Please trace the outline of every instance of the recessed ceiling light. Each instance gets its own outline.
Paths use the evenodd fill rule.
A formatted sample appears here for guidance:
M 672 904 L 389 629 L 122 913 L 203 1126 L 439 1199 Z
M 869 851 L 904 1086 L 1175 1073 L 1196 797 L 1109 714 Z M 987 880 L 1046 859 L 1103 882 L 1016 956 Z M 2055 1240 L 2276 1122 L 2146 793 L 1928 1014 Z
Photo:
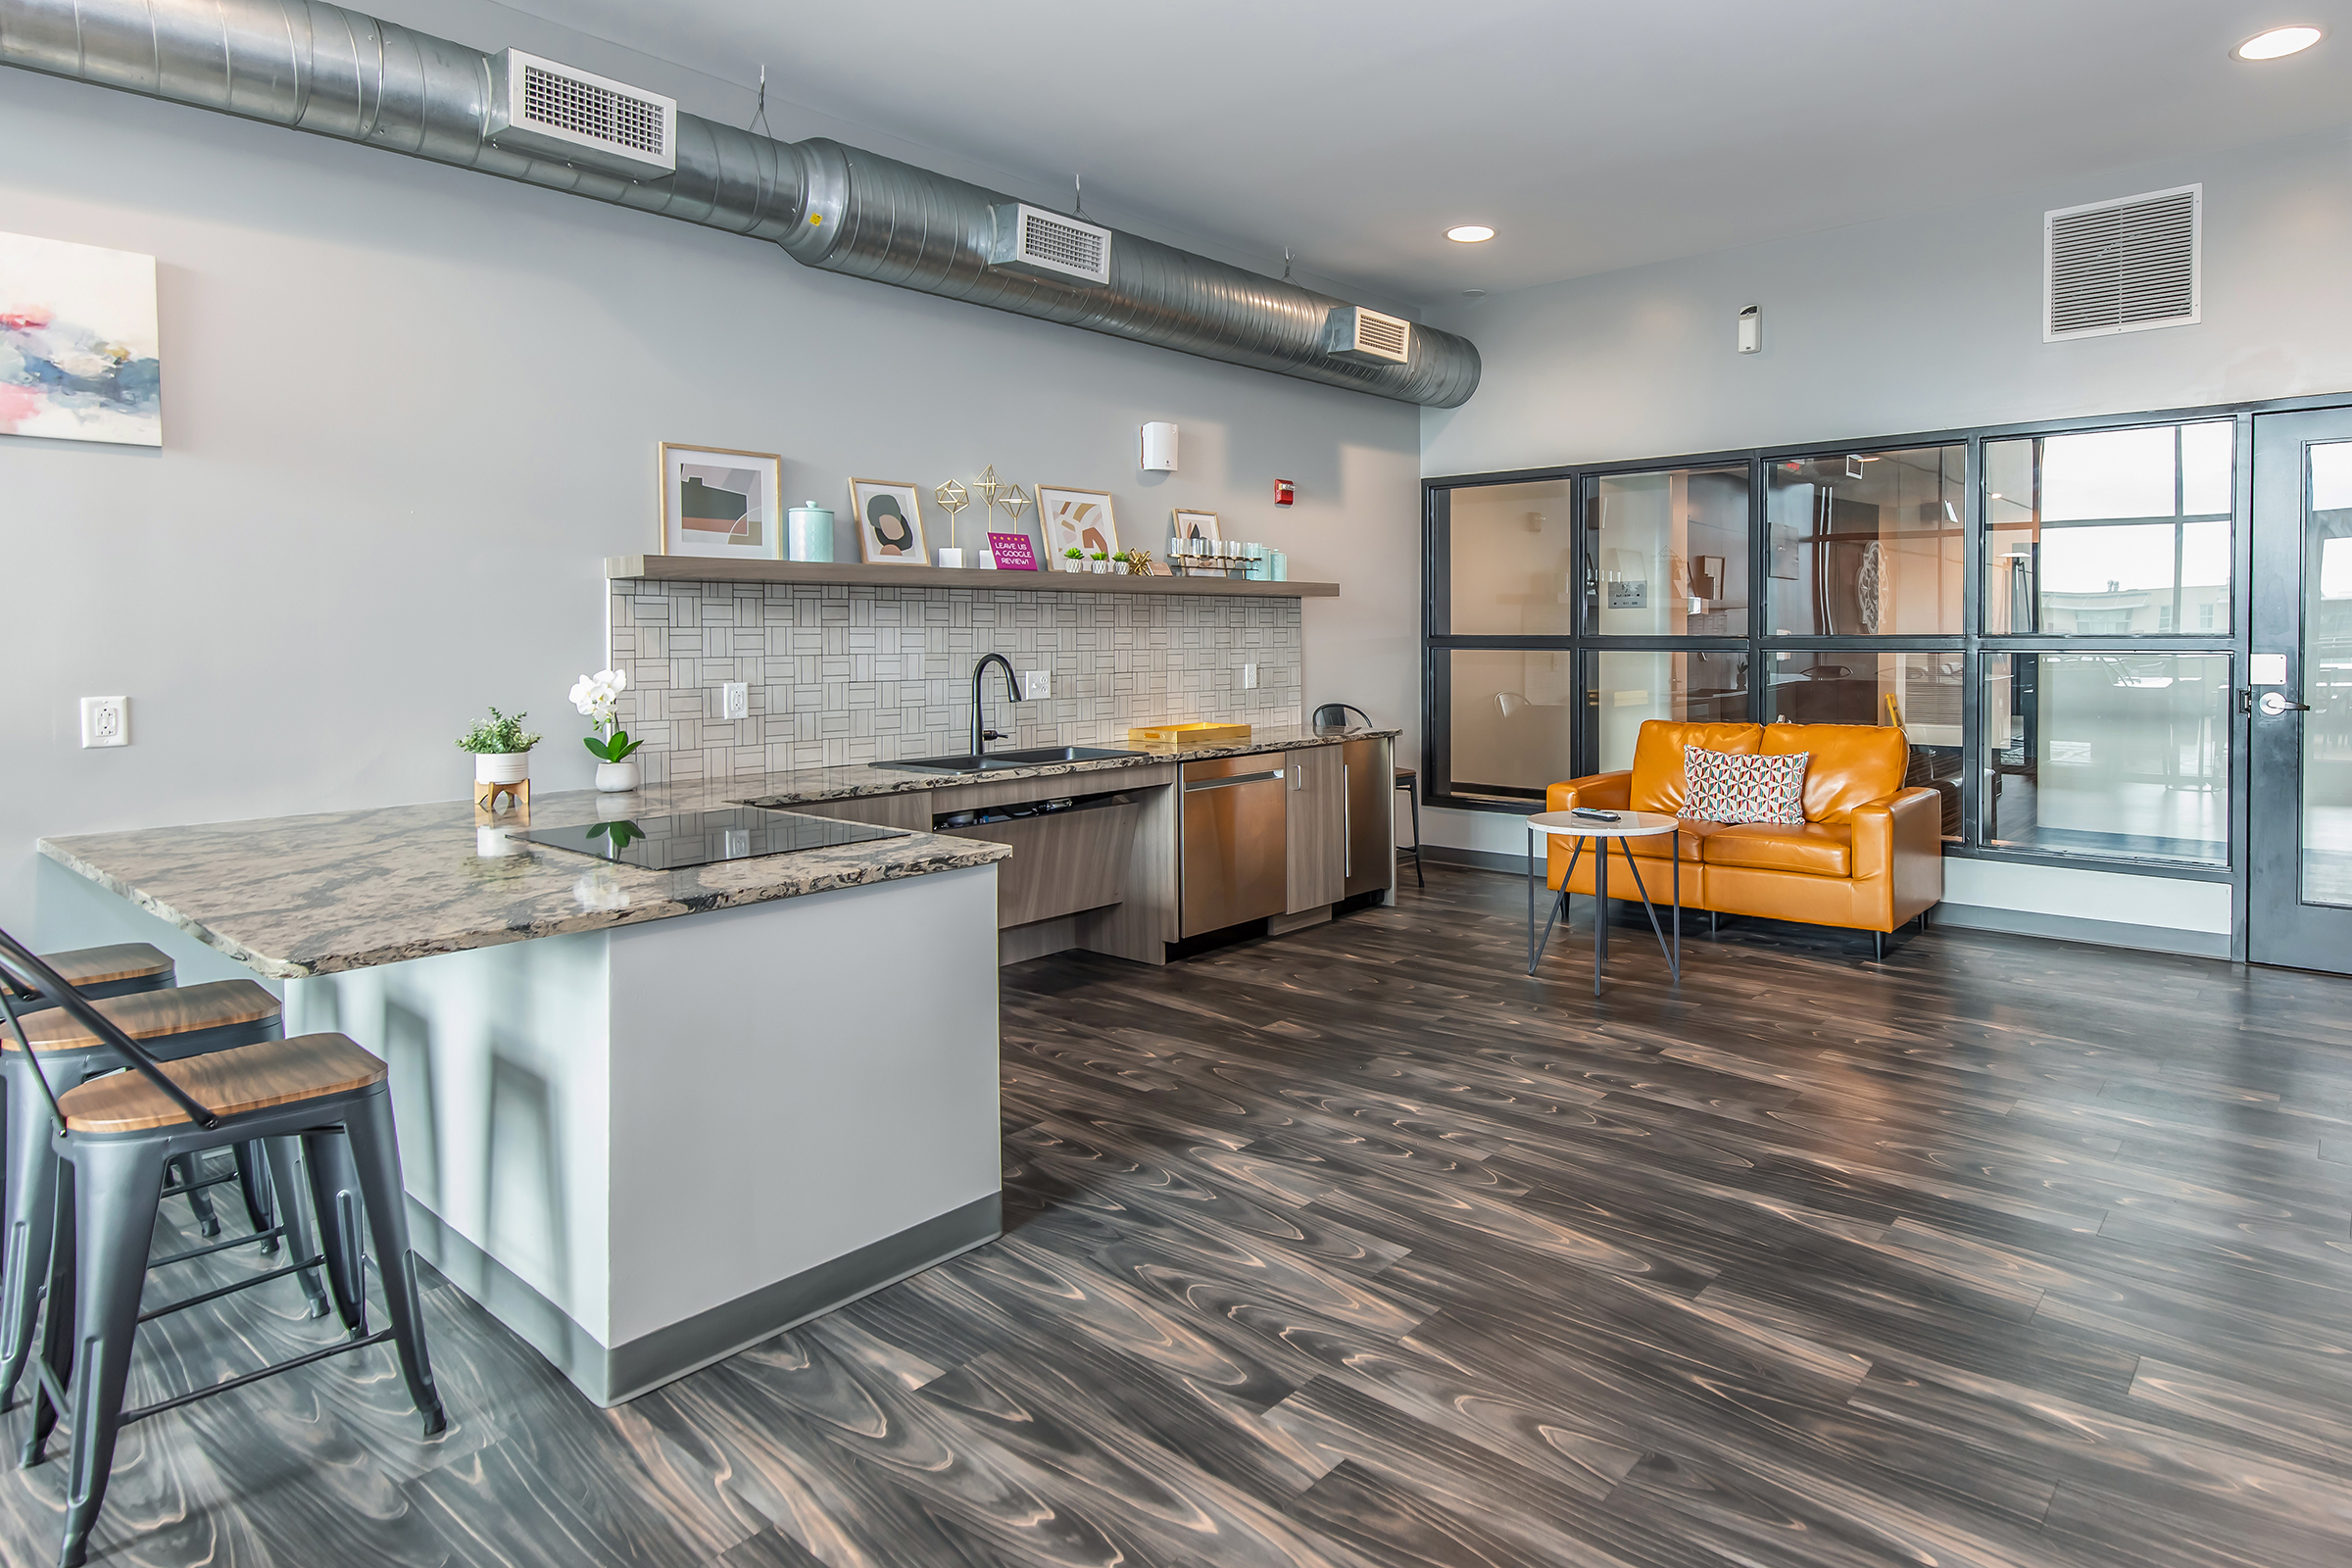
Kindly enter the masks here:
M 1483 243 L 1494 238 L 1496 230 L 1485 225 L 1468 224 L 1452 227 L 1446 231 L 1446 237 L 1451 241 L 1467 244 Z
M 2237 59 L 2255 62 L 2272 60 L 2298 53 L 2320 42 L 2325 35 L 2325 28 L 2310 24 L 2294 24 L 2268 29 L 2241 42 L 2231 53 Z

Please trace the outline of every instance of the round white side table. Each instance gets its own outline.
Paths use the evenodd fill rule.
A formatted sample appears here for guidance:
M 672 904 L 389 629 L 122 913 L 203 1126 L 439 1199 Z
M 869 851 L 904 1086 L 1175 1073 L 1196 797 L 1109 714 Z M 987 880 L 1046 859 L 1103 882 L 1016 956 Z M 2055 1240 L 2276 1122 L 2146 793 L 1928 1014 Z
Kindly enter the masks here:
M 1676 986 L 1680 979 L 1680 819 L 1666 813 L 1618 810 L 1611 821 L 1561 810 L 1528 816 L 1529 973 L 1532 977 L 1546 947 L 1552 926 L 1567 907 L 1567 884 L 1588 845 L 1595 855 L 1594 995 L 1600 995 L 1602 967 L 1607 956 L 1609 842 L 1664 834 L 1673 834 L 1669 857 L 1672 886 L 1672 947 L 1660 927 L 1629 844 L 1622 850 Z M 1539 939 L 1536 923 L 1537 851 L 1539 840 L 1563 836 L 1577 840 L 1562 885 L 1547 913 Z

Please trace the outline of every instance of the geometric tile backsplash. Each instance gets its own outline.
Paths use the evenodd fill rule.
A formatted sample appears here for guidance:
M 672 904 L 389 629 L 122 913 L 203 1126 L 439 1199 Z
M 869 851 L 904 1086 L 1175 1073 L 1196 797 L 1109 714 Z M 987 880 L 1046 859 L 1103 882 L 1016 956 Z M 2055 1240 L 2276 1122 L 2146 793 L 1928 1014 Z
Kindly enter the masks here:
M 610 662 L 630 674 L 618 710 L 650 784 L 966 752 L 969 748 L 971 670 L 981 655 L 1001 652 L 1018 671 L 1050 670 L 1052 697 L 1019 705 L 1006 700 L 1001 671 L 991 670 L 986 688 L 988 725 L 1011 738 L 997 745 L 1124 745 L 1128 726 L 1181 719 L 1235 719 L 1275 726 L 1301 723 L 1300 603 L 1298 599 L 1037 592 L 1012 589 L 620 581 L 610 584 Z M 749 685 L 749 718 L 725 720 L 721 685 L 734 680 Z M 1243 664 L 1258 665 L 1258 686 L 1244 690 Z

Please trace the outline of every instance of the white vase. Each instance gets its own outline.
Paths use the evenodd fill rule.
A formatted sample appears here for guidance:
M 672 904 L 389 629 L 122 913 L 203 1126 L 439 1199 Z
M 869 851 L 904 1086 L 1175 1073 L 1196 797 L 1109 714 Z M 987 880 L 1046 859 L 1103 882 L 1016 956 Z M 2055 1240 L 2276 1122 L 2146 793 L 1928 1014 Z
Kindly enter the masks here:
M 599 761 L 595 775 L 595 786 L 598 791 L 608 793 L 632 792 L 640 787 L 641 779 L 640 763 L 632 759 L 619 761 Z
M 1095 574 L 1106 574 L 1110 571 L 1112 564 L 1106 560 L 1095 560 L 1088 563 L 1089 570 Z
M 529 752 L 504 754 L 475 754 L 475 783 L 480 784 L 513 784 L 525 780 L 528 775 Z

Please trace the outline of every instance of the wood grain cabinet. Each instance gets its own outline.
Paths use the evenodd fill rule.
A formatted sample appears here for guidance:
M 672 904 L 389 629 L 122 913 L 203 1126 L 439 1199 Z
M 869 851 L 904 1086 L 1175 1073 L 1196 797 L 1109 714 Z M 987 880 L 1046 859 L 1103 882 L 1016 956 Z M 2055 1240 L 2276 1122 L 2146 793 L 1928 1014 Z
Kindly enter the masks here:
M 1348 852 L 1348 813 L 1347 777 L 1340 747 L 1326 746 L 1286 753 L 1286 771 L 1290 788 L 1287 840 L 1288 896 L 1285 912 L 1297 913 L 1339 902 L 1346 894 Z

